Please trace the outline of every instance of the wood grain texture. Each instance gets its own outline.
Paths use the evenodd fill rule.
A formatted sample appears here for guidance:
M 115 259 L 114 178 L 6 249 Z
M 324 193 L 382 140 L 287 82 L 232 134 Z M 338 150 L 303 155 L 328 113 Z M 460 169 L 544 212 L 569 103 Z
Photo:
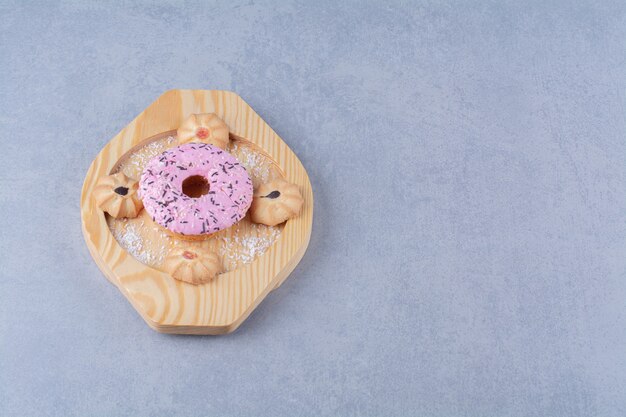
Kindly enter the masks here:
M 282 140 L 241 97 L 232 92 L 201 90 L 170 90 L 161 96 L 138 116 L 106 145 L 90 166 L 84 182 L 81 198 L 81 212 L 83 232 L 88 247 L 96 263 L 110 281 L 115 284 L 148 324 L 158 332 L 188 334 L 224 334 L 236 329 L 272 289 L 281 285 L 304 255 L 311 235 L 313 211 L 313 193 L 307 173 L 297 157 Z M 161 133 L 175 130 L 189 114 L 214 112 L 226 122 L 235 138 L 251 142 L 263 150 L 276 163 L 288 181 L 297 184 L 305 201 L 299 216 L 286 222 L 279 238 L 264 254 L 251 263 L 232 271 L 220 275 L 210 283 L 196 286 L 177 281 L 162 271 L 144 265 L 121 248 L 110 232 L 104 213 L 96 207 L 92 192 L 98 178 L 111 172 L 121 157 L 144 140 Z

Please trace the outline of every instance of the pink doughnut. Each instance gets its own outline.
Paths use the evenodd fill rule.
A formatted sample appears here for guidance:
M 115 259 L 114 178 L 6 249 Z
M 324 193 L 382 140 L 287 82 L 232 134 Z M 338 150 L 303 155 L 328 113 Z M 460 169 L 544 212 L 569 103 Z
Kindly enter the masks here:
M 201 143 L 189 143 L 166 150 L 149 161 L 140 179 L 138 195 L 142 199 L 145 209 L 155 222 L 172 232 L 183 235 L 195 235 L 210 234 L 229 227 L 243 218 L 252 202 L 253 187 L 248 173 L 235 157 L 213 145 Z

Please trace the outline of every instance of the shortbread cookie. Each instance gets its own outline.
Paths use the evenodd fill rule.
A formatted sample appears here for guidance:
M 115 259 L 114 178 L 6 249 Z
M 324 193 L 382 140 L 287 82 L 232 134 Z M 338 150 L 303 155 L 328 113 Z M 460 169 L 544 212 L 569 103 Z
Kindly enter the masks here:
M 220 260 L 217 254 L 207 250 L 188 247 L 174 248 L 165 259 L 162 267 L 175 279 L 196 285 L 206 283 L 215 278 L 222 268 Z
M 191 142 L 196 142 L 207 143 L 226 150 L 229 140 L 229 128 L 218 116 L 213 113 L 205 113 L 203 114 L 193 114 L 187 118 L 177 130 L 177 134 L 179 145 L 185 144 Z
M 289 183 L 282 179 L 277 179 L 268 183 L 261 185 L 254 194 L 252 204 L 250 208 L 250 214 L 252 222 L 264 224 L 270 226 L 274 226 L 296 216 L 300 211 L 304 201 L 298 189 L 297 185 Z
M 138 185 L 137 181 L 130 179 L 120 171 L 119 173 L 99 178 L 93 194 L 99 208 L 116 218 L 136 218 L 144 205 L 137 195 Z

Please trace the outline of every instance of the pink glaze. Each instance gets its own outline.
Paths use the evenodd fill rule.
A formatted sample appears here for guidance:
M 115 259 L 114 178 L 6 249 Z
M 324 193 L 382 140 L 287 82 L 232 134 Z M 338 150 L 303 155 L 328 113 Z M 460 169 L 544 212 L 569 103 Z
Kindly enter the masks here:
M 138 193 L 143 202 L 145 209 L 155 222 L 175 233 L 187 235 L 209 234 L 229 227 L 244 217 L 252 201 L 253 187 L 248 173 L 236 158 L 219 148 L 209 144 L 197 143 L 187 143 L 167 150 L 150 160 L 141 176 Z M 183 193 L 182 184 L 186 178 L 197 175 L 202 176 L 209 182 L 209 193 L 194 199 Z

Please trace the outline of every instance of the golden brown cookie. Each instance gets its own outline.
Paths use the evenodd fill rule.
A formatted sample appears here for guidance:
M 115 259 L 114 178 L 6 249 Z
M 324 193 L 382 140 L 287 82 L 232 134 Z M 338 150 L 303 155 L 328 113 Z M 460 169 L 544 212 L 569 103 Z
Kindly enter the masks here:
M 188 247 L 174 248 L 166 258 L 163 264 L 163 268 L 175 279 L 196 285 L 206 283 L 215 278 L 222 268 L 220 260 L 217 254 L 207 250 Z
M 274 226 L 283 222 L 290 218 L 295 217 L 300 211 L 304 201 L 298 189 L 297 185 L 289 183 L 282 179 L 277 179 L 260 186 L 253 196 L 253 201 L 250 210 L 251 221 L 263 224 L 270 226 Z
M 186 119 L 177 131 L 178 140 L 180 145 L 192 142 L 199 142 L 211 144 L 223 149 L 226 148 L 229 142 L 229 128 L 218 116 L 213 113 L 205 113 L 203 114 L 193 114 Z
M 139 198 L 137 194 L 138 186 L 138 182 L 131 179 L 120 172 L 115 174 L 99 178 L 93 194 L 99 208 L 116 218 L 133 218 L 137 216 L 143 207 L 143 203 Z

